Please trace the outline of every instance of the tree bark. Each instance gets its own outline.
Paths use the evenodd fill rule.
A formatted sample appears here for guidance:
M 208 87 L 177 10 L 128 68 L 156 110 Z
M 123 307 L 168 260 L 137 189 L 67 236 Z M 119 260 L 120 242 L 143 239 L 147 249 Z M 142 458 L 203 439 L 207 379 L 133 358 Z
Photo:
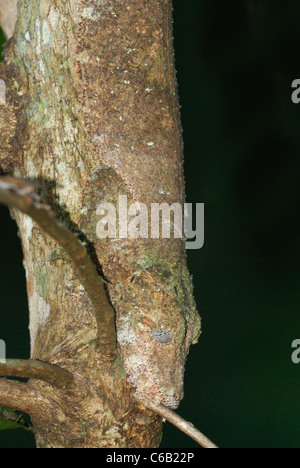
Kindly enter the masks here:
M 52 206 L 61 222 L 87 243 L 90 255 L 104 279 L 115 316 L 118 343 L 116 354 L 104 359 L 92 302 L 74 266 L 56 241 L 48 237 L 40 227 L 23 213 L 15 211 L 23 246 L 30 312 L 31 358 L 57 365 L 74 374 L 76 393 L 69 394 L 48 384 L 32 380 L 30 386 L 56 408 L 47 424 L 35 412 L 33 420 L 38 447 L 158 447 L 161 437 L 161 417 L 146 407 L 148 403 L 176 408 L 183 396 L 184 365 L 191 344 L 197 341 L 200 330 L 200 320 L 195 307 L 191 281 L 186 265 L 184 239 L 99 239 L 96 234 L 98 203 L 109 202 L 118 207 L 119 196 L 127 195 L 129 205 L 134 202 L 147 204 L 184 202 L 183 152 L 172 43 L 172 2 L 168 0 L 111 0 L 91 1 L 88 6 L 83 0 L 30 1 L 21 0 L 15 34 L 5 50 L 5 70 L 0 71 L 7 87 L 7 103 L 4 107 L 5 119 L 0 120 L 0 130 L 6 132 L 1 148 L 0 166 L 3 172 L 13 172 L 15 176 L 35 181 L 41 200 Z M 161 330 L 167 330 L 170 336 L 168 342 L 159 338 Z
M 5 173 L 13 171 L 19 164 L 21 157 L 21 149 L 18 144 L 16 135 L 17 131 L 17 111 L 18 101 L 12 94 L 7 92 L 7 86 L 8 82 L 5 70 L 4 64 L 0 62 L 0 84 L 1 88 L 0 105 L 0 127 L 1 131 L 0 173 Z

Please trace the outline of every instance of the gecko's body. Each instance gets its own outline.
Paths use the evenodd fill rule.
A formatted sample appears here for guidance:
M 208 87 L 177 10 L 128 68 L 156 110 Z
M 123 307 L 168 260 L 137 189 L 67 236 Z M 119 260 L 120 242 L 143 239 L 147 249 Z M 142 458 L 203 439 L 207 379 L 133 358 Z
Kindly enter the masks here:
M 118 340 L 120 344 L 125 365 L 130 380 L 136 388 L 136 396 L 142 400 L 148 400 L 152 403 L 162 403 L 171 408 L 176 408 L 183 396 L 183 384 L 185 363 L 190 345 L 197 340 L 200 330 L 200 322 L 192 296 L 192 287 L 188 272 L 177 265 L 172 269 L 168 269 L 159 262 L 136 275 L 136 280 L 128 289 L 122 300 L 127 305 L 126 309 L 121 308 L 118 314 Z

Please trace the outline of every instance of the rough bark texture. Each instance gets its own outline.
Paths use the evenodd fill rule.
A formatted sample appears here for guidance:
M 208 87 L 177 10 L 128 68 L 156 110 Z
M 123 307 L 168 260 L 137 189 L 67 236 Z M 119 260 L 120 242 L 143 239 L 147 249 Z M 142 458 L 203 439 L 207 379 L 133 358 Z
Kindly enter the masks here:
M 200 320 L 195 308 L 190 277 L 187 270 L 183 239 L 100 240 L 96 235 L 96 206 L 102 202 L 113 202 L 118 206 L 118 195 L 128 195 L 128 203 L 184 203 L 184 189 L 182 143 L 172 44 L 172 4 L 170 0 L 68 0 L 20 0 L 19 17 L 14 37 L 5 51 L 6 82 L 8 86 L 8 106 L 4 107 L 10 122 L 1 152 L 0 164 L 5 172 L 13 166 L 15 176 L 36 179 L 42 199 L 56 208 L 57 214 L 67 226 L 87 240 L 107 282 L 109 295 L 116 314 L 119 355 L 112 365 L 104 366 L 97 348 L 97 326 L 91 304 L 71 263 L 62 250 L 23 214 L 15 213 L 22 239 L 30 308 L 31 358 L 47 361 L 61 366 L 74 374 L 77 384 L 77 396 L 69 395 L 33 380 L 32 385 L 62 411 L 53 412 L 53 420 L 46 425 L 34 416 L 38 447 L 158 447 L 161 435 L 161 419 L 139 402 L 163 403 L 170 407 L 177 407 L 183 395 L 183 381 L 185 360 L 190 346 L 199 336 Z M 14 118 L 11 109 L 17 109 L 17 129 L 14 135 Z M 169 340 L 161 339 L 161 332 L 167 332 Z M 6 128 L 0 118 L 0 129 Z
M 0 76 L 2 92 L 1 93 L 2 98 L 0 104 L 0 122 L 1 136 L 0 169 L 0 173 L 8 172 L 19 166 L 21 156 L 20 147 L 18 144 L 16 136 L 17 128 L 17 98 L 7 91 L 8 80 L 5 71 L 4 63 L 0 63 Z

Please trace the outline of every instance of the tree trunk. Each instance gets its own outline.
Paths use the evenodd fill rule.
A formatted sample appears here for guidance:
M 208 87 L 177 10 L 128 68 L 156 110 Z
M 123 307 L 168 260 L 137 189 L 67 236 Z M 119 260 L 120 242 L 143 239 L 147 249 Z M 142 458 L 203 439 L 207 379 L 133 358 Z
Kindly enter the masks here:
M 30 380 L 30 391 L 40 393 L 52 408 L 43 415 L 36 410 L 32 416 L 38 447 L 158 447 L 161 437 L 161 418 L 147 407 L 147 402 L 176 408 L 183 396 L 184 365 L 191 344 L 197 341 L 200 329 L 200 320 L 194 304 L 191 281 L 186 265 L 184 239 L 100 239 L 96 233 L 98 204 L 108 202 L 118 207 L 120 196 L 127 196 L 128 203 L 184 203 L 184 191 L 182 142 L 172 43 L 172 2 L 168 0 L 95 0 L 87 3 L 82 0 L 21 0 L 15 34 L 5 50 L 5 60 L 0 77 L 5 81 L 7 98 L 0 121 L 0 129 L 5 135 L 1 144 L 0 166 L 4 172 L 34 181 L 43 202 L 52 206 L 61 221 L 87 243 L 89 253 L 106 283 L 107 291 L 115 313 L 118 346 L 116 353 L 105 352 L 105 342 L 99 347 L 97 323 L 91 302 L 72 263 L 61 248 L 24 214 L 15 211 L 23 246 L 30 312 L 31 358 L 58 365 L 73 374 L 77 390 L 69 391 L 55 388 L 48 383 Z

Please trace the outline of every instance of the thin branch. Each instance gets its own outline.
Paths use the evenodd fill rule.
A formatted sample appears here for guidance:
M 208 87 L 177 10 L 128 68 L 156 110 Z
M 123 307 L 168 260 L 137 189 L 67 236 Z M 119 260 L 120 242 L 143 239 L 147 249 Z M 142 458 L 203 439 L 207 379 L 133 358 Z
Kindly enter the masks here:
M 71 389 L 74 384 L 74 377 L 70 372 L 58 366 L 41 361 L 33 360 L 6 360 L 6 363 L 0 365 L 0 376 L 25 378 L 41 380 L 61 389 Z
M 49 421 L 52 417 L 53 408 L 48 400 L 35 390 L 31 388 L 29 384 L 0 378 L 0 406 L 5 406 L 28 414 L 40 420 Z
M 19 210 L 30 217 L 66 251 L 76 266 L 79 278 L 87 293 L 91 301 L 97 321 L 99 338 L 99 346 L 103 361 L 112 361 L 116 356 L 116 339 L 115 316 L 113 308 L 110 304 L 105 290 L 103 281 L 99 276 L 96 268 L 90 257 L 85 245 L 65 226 L 56 218 L 54 213 L 49 206 L 40 203 L 39 199 L 33 192 L 34 188 L 33 184 L 17 179 L 10 177 L 0 177 L 0 203 Z
M 155 412 L 168 421 L 183 432 L 194 440 L 203 448 L 216 449 L 219 448 L 212 442 L 203 434 L 197 429 L 193 425 L 193 424 L 185 420 L 167 407 L 163 405 L 155 405 L 147 404 L 148 407 Z
M 10 39 L 13 35 L 17 18 L 17 0 L 0 0 L 0 27 L 2 28 L 7 39 Z

